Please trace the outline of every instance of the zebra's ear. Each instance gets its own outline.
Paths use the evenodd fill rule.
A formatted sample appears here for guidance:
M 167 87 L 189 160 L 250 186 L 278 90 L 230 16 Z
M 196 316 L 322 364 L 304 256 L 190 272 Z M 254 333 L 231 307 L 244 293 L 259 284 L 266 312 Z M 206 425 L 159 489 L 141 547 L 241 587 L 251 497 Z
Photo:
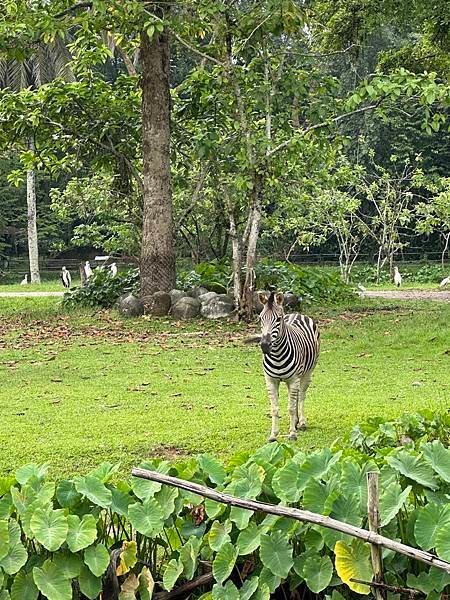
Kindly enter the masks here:
M 260 292 L 258 294 L 259 299 L 261 303 L 261 304 L 265 305 L 268 301 L 268 296 L 266 293 Z
M 275 300 L 278 305 L 282 306 L 284 301 L 284 294 L 282 293 L 277 293 L 275 296 Z

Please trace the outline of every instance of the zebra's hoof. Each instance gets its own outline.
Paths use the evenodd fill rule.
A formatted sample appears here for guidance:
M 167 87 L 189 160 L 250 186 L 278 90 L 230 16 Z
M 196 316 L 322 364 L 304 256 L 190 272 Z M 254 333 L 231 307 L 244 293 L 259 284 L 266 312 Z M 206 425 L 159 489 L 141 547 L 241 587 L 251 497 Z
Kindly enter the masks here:
M 271 436 L 268 438 L 268 442 L 275 442 L 277 441 L 277 437 L 275 436 Z
M 297 436 L 296 434 L 292 434 L 288 436 L 288 440 L 291 441 L 295 441 L 297 440 Z
M 307 427 L 306 423 L 302 423 L 298 425 L 298 429 L 301 431 L 306 431 Z

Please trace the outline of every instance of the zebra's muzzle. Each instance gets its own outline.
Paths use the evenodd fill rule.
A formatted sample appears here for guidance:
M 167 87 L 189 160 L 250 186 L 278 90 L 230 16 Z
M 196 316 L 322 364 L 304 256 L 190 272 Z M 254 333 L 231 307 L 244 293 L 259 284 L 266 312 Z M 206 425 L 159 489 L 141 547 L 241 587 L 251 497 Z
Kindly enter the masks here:
M 271 354 L 270 353 L 271 347 L 271 340 L 270 335 L 266 335 L 262 337 L 260 345 L 263 353 L 267 355 Z

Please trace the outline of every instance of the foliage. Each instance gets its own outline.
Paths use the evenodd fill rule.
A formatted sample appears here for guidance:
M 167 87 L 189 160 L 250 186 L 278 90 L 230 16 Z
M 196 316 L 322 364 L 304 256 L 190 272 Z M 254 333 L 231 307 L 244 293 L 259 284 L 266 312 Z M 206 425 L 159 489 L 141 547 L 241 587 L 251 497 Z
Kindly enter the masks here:
M 366 595 L 368 588 L 352 583 L 351 578 L 372 579 L 369 546 L 330 529 L 223 505 L 194 494 L 138 478 L 116 481 L 117 465 L 104 463 L 86 475 L 54 482 L 46 480 L 47 465 L 28 464 L 0 480 L 0 551 L 1 587 L 15 595 L 26 588 L 32 598 L 40 591 L 50 600 L 72 599 L 71 581 L 78 581 L 83 596 L 95 600 L 111 578 L 118 578 L 124 597 L 145 599 L 144 587 L 153 589 L 153 582 L 169 591 L 185 580 L 192 580 L 201 570 L 201 561 L 211 561 L 214 581 L 211 598 L 266 598 L 279 587 L 308 589 L 313 593 L 347 593 L 346 588 Z M 321 449 L 308 454 L 288 444 L 267 444 L 251 455 L 242 452 L 224 466 L 211 455 L 201 454 L 175 465 L 158 459 L 143 461 L 141 467 L 200 483 L 243 498 L 262 500 L 311 510 L 355 526 L 367 526 L 367 472 L 378 471 L 382 482 L 380 499 L 381 531 L 387 536 L 448 558 L 449 505 L 446 494 L 450 480 L 448 440 L 450 419 L 445 415 L 406 415 L 394 423 L 378 421 L 378 429 L 385 432 L 370 448 L 370 458 L 353 443 L 340 449 Z M 419 566 L 392 552 L 384 552 L 384 575 L 391 584 L 417 588 L 434 598 L 450 586 L 450 576 L 432 568 Z M 397 425 L 412 436 L 409 444 L 399 449 L 388 434 Z M 126 597 L 127 588 L 135 591 Z M 373 426 L 361 425 L 360 431 Z
M 400 270 L 403 281 L 420 284 L 433 283 L 438 284 L 442 279 L 445 272 L 440 265 L 432 264 L 424 264 L 420 266 L 409 265 L 405 264 L 404 266 L 399 265 Z M 373 284 L 377 283 L 377 270 L 376 266 L 368 265 L 356 265 L 352 272 L 352 281 L 356 283 L 369 284 Z M 379 283 L 385 284 L 390 282 L 390 275 L 388 271 L 384 270 L 380 272 Z
M 137 270 L 132 270 L 123 272 L 119 272 L 113 277 L 109 269 L 100 267 L 93 270 L 92 276 L 87 280 L 86 284 L 66 293 L 63 299 L 63 306 L 67 308 L 74 308 L 78 306 L 93 307 L 111 307 L 123 293 L 136 293 L 139 288 L 139 274 Z
M 228 288 L 231 277 L 231 269 L 227 259 L 198 263 L 193 270 L 187 271 L 181 271 L 178 276 L 177 283 L 177 287 L 183 290 L 188 290 L 192 288 L 201 286 L 213 291 L 221 293 L 226 293 Z

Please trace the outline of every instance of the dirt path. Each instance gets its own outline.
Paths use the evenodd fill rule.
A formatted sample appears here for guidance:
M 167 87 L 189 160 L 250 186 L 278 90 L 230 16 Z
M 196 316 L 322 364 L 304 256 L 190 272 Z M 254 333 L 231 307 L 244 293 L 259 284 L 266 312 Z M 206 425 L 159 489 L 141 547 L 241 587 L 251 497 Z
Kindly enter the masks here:
M 391 290 L 389 291 L 368 291 L 364 292 L 364 297 L 373 298 L 383 298 L 395 300 L 429 300 L 445 302 L 450 302 L 450 290 Z
M 53 292 L 49 291 L 45 292 L 0 292 L 0 297 L 31 297 L 29 298 L 36 297 L 62 297 L 64 294 L 64 292 Z

